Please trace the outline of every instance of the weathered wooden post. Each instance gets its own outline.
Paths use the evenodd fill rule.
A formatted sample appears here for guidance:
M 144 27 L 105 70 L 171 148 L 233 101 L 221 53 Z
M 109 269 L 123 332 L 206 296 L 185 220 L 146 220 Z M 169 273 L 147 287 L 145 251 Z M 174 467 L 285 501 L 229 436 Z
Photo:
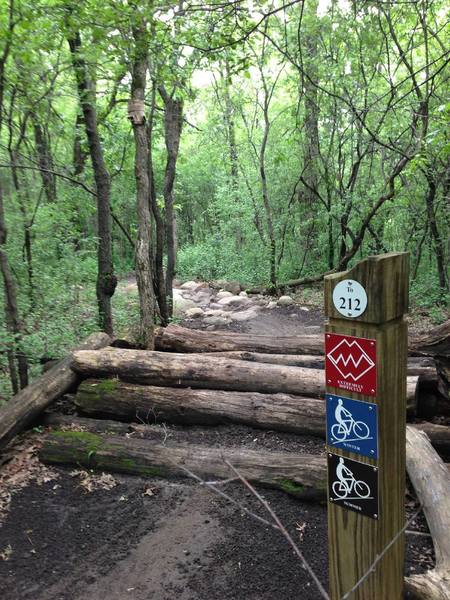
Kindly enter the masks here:
M 407 253 L 392 253 L 365 259 L 350 270 L 325 277 L 325 312 L 330 321 L 325 327 L 328 482 L 329 572 L 330 595 L 333 600 L 341 598 L 353 588 L 404 525 L 406 400 L 407 326 L 403 318 L 408 306 L 408 281 L 409 257 Z M 348 598 L 352 600 L 400 600 L 403 596 L 404 539 L 402 534 L 385 554 L 374 570 Z

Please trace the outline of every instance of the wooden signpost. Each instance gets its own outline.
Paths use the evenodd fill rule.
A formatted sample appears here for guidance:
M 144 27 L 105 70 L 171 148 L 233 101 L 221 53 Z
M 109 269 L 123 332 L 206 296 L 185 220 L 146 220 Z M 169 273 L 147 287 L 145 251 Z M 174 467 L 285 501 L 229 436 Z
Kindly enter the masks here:
M 353 589 L 404 524 L 406 404 L 407 326 L 403 318 L 408 309 L 408 280 L 409 258 L 408 253 L 393 253 L 367 258 L 348 271 L 325 276 L 325 311 L 329 321 L 325 329 L 327 416 L 329 567 L 330 597 L 337 600 Z M 352 600 L 400 600 L 403 596 L 404 539 L 402 534 L 385 554 L 376 567 L 348 597 Z

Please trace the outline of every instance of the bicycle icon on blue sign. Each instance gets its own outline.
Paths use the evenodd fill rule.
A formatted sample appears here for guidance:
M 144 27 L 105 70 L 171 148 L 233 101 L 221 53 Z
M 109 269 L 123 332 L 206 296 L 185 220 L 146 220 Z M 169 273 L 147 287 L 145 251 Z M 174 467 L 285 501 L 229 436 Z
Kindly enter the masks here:
M 327 394 L 327 440 L 329 446 L 341 447 L 356 453 L 374 458 L 377 458 L 377 406 L 373 403 L 363 402 L 359 401 Z

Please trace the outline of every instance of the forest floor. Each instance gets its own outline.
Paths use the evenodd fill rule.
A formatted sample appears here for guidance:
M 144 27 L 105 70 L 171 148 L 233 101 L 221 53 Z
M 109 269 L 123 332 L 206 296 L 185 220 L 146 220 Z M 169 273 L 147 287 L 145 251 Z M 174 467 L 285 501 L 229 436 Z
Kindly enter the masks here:
M 7 510 L 0 519 L 0 597 L 4 600 L 125 600 L 284 600 L 288 598 L 317 599 L 319 594 L 282 536 L 242 513 L 238 508 L 196 483 L 185 479 L 167 480 L 120 476 L 106 477 L 68 468 L 43 469 L 30 458 L 30 477 L 21 479 L 10 500 L 3 498 Z M 301 502 L 280 491 L 259 489 L 288 528 L 325 587 L 327 580 L 326 504 Z M 187 439 L 210 446 L 236 446 L 293 452 L 324 453 L 323 443 L 315 438 L 229 425 L 217 427 L 176 427 Z M 263 309 L 251 320 L 231 322 L 218 328 L 265 334 L 292 335 L 323 324 L 323 314 L 313 303 L 308 306 L 295 305 Z M 406 538 L 407 550 L 405 574 L 420 573 L 432 567 L 434 558 L 430 536 L 407 533 Z M 265 518 L 264 510 L 242 485 L 231 483 L 220 488 Z M 21 448 L 40 443 L 38 434 L 26 434 L 19 442 Z M 411 530 L 427 532 L 425 520 L 421 514 L 411 526 Z M 416 505 L 413 496 L 406 497 L 407 513 L 411 515 Z M 182 324 L 199 327 L 203 321 L 194 319 Z

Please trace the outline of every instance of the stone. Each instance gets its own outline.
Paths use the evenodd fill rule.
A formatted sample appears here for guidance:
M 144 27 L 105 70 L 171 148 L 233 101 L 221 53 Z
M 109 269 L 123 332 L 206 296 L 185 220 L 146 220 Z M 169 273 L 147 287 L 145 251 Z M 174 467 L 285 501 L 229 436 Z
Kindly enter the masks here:
M 227 318 L 222 316 L 209 316 L 204 318 L 203 322 L 208 325 L 212 325 L 214 326 L 221 325 L 225 325 L 229 323 L 231 321 Z
M 203 288 L 207 288 L 208 284 L 204 282 L 189 281 L 184 283 L 181 286 L 181 290 L 194 293 Z
M 235 281 L 217 280 L 211 284 L 211 287 L 222 289 L 236 295 L 240 292 L 242 288 L 240 283 L 237 281 Z
M 194 307 L 186 310 L 185 315 L 186 313 L 186 317 L 194 319 L 202 317 L 205 314 L 201 307 Z
M 222 290 L 217 293 L 216 298 L 218 300 L 222 300 L 220 299 L 225 298 L 233 296 L 233 294 L 232 293 L 228 291 Z
M 229 297 L 225 297 L 218 301 L 218 304 L 222 306 L 228 306 L 232 307 L 237 306 L 243 306 L 249 303 L 250 301 L 248 298 L 239 296 L 231 296 Z
M 267 308 L 270 309 L 272 309 L 276 307 L 277 306 L 277 302 L 275 301 L 271 301 L 267 304 Z
M 176 289 L 173 291 L 174 311 L 174 315 L 179 317 L 184 315 L 184 314 L 188 309 L 196 307 L 196 304 L 192 300 L 188 298 L 184 298 L 181 294 L 180 290 Z
M 205 311 L 205 315 L 208 316 L 225 316 L 225 313 L 221 310 L 217 309 L 213 309 L 213 310 L 210 309 Z
M 300 309 L 301 310 L 305 312 L 309 312 L 310 309 L 304 306 L 301 306 Z
M 244 297 L 248 297 L 248 295 L 246 291 L 241 291 L 239 294 L 239 296 Z
M 255 305 L 243 311 L 239 311 L 232 313 L 230 313 L 230 317 L 232 321 L 236 321 L 240 322 L 249 320 L 255 318 L 258 314 L 258 309 Z
M 294 304 L 294 300 L 289 296 L 286 295 L 282 296 L 278 299 L 277 304 L 280 306 L 289 306 L 293 304 Z

